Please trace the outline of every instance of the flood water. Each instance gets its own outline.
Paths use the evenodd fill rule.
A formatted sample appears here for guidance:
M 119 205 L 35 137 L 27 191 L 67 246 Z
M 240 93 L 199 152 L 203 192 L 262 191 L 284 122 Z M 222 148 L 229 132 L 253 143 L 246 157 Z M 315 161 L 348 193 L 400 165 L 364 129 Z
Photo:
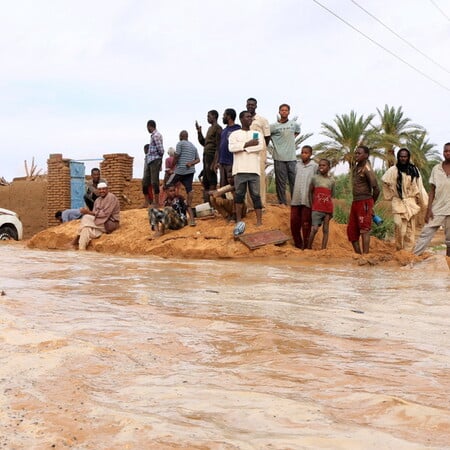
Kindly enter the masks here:
M 0 298 L 0 448 L 15 449 L 174 449 L 397 449 L 450 448 L 450 304 L 448 268 L 438 258 L 412 268 L 306 265 L 290 261 L 196 261 L 114 257 L 90 252 L 50 252 L 29 250 L 17 245 L 1 245 Z

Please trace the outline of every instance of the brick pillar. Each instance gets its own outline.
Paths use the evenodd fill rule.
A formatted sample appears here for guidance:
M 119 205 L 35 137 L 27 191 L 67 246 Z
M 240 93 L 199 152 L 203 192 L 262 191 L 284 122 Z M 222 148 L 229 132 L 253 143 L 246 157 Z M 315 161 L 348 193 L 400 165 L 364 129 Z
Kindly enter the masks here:
M 102 178 L 106 179 L 108 183 L 109 191 L 116 195 L 120 202 L 121 208 L 124 209 L 128 202 L 125 193 L 129 188 L 132 179 L 133 167 L 133 162 L 134 158 L 124 153 L 119 153 L 115 154 L 109 154 L 103 155 L 104 160 L 100 163 L 101 174 Z
M 59 222 L 54 216 L 56 211 L 70 208 L 71 200 L 70 177 L 70 159 L 64 159 L 61 154 L 50 154 L 47 163 L 47 179 L 48 183 L 47 188 L 47 226 L 54 226 L 59 224 Z

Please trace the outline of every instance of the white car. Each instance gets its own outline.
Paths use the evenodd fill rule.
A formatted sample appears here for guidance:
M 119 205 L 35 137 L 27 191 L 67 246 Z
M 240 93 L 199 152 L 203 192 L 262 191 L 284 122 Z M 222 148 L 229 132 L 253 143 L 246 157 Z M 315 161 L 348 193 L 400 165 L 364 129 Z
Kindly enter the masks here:
M 0 208 L 0 240 L 10 240 L 8 239 L 21 240 L 23 237 L 23 226 L 18 215 L 14 212 L 6 209 Z

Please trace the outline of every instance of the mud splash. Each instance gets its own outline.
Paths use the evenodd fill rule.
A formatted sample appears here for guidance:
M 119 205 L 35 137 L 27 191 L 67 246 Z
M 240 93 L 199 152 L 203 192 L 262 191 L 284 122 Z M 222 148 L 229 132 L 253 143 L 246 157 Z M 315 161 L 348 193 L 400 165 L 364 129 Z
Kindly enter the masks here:
M 279 261 L 259 265 L 253 261 L 196 261 L 114 257 L 93 253 L 33 251 L 14 245 L 2 245 L 1 250 L 4 263 L 0 277 L 0 335 L 2 364 L 0 370 L 0 448 L 153 449 L 193 448 L 204 449 L 313 449 L 446 448 L 450 431 L 448 297 L 449 279 L 445 258 L 434 258 L 412 268 L 357 267 L 351 264 L 334 267 Z

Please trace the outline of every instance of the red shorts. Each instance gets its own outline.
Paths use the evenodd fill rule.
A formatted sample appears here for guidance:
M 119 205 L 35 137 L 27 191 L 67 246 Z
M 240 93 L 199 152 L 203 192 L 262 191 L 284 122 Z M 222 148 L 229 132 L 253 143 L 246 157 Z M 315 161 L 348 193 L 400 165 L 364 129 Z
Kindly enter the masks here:
M 366 233 L 371 230 L 374 201 L 371 197 L 370 199 L 364 199 L 366 200 L 353 201 L 351 207 L 347 229 L 347 235 L 350 242 L 358 241 L 361 233 Z

